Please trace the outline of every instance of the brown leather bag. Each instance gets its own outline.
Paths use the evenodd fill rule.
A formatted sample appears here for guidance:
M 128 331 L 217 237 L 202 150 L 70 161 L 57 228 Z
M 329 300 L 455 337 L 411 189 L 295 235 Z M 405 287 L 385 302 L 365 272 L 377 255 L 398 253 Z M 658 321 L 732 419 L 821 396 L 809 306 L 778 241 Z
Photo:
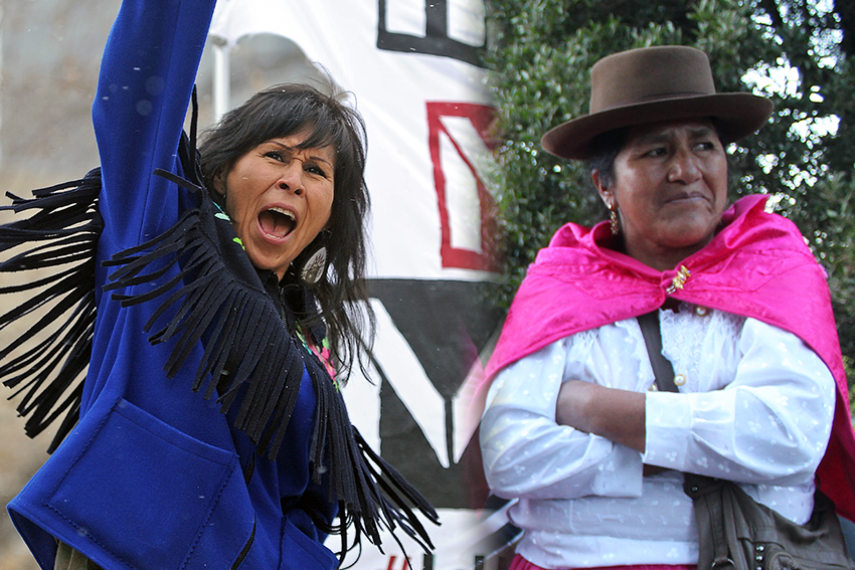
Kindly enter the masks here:
M 781 570 L 788 569 L 853 570 L 855 566 L 847 552 L 843 535 L 833 502 L 817 489 L 811 519 L 804 525 L 798 525 L 764 505 L 758 503 L 736 484 L 729 481 L 685 473 L 684 491 L 693 501 L 699 537 L 699 570 Z

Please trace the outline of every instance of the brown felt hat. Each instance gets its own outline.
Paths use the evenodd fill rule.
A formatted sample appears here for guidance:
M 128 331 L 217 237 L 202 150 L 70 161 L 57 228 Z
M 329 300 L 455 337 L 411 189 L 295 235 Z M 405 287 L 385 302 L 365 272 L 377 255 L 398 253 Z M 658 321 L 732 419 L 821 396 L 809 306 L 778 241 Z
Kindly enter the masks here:
M 709 117 L 714 119 L 726 143 L 738 140 L 757 131 L 768 119 L 773 109 L 773 103 L 768 99 L 748 93 L 716 93 L 708 57 L 702 50 L 685 46 L 659 46 L 634 49 L 610 55 L 598 61 L 591 69 L 591 95 L 589 114 L 566 122 L 548 131 L 540 141 L 544 149 L 557 156 L 572 159 L 586 159 L 590 157 L 590 143 L 598 135 L 615 129 L 659 121 Z

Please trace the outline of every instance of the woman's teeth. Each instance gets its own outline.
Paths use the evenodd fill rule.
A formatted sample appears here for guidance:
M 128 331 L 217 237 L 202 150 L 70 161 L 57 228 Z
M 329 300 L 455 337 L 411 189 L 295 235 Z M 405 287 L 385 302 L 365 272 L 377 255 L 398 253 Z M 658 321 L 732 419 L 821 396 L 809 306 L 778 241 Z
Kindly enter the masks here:
M 259 216 L 260 224 L 265 233 L 282 238 L 288 235 L 296 227 L 296 217 L 293 212 L 279 207 L 274 207 L 263 210 Z
M 287 216 L 292 222 L 296 222 L 296 218 L 292 212 L 278 207 L 273 207 L 268 210 L 274 212 Z

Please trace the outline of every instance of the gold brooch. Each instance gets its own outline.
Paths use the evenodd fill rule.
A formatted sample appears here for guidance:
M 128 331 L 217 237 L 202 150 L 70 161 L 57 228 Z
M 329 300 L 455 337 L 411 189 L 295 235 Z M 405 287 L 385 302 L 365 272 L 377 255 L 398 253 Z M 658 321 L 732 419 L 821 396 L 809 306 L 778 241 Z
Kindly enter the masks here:
M 676 276 L 672 279 L 672 285 L 666 289 L 667 294 L 672 294 L 678 290 L 682 290 L 687 279 L 691 276 L 691 272 L 682 264 L 678 271 Z

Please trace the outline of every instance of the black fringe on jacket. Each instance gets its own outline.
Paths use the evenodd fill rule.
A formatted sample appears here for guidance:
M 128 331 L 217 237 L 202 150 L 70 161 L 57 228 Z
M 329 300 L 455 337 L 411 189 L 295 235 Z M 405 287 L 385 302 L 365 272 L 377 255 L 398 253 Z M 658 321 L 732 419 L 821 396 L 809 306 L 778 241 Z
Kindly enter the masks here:
M 93 169 L 83 179 L 33 191 L 34 199 L 23 199 L 8 193 L 13 205 L 0 208 L 17 214 L 30 213 L 30 217 L 0 226 L 0 253 L 11 256 L 0 262 L 0 273 L 29 272 L 20 284 L 0 288 L 0 294 L 27 293 L 27 297 L 14 308 L 0 316 L 0 331 L 5 331 L 25 317 L 31 326 L 13 340 L 8 340 L 14 333 L 6 332 L 4 346 L 0 347 L 0 377 L 5 385 L 16 390 L 10 398 L 25 394 L 16 408 L 20 416 L 30 416 L 25 424 L 26 435 L 34 438 L 56 419 L 62 417 L 61 424 L 47 452 L 52 453 L 78 421 L 85 374 L 90 360 L 96 310 L 95 291 L 96 246 L 104 223 L 97 209 L 97 199 L 101 186 L 100 169 Z M 50 269 L 50 275 L 41 274 L 42 269 Z M 31 249 L 16 252 L 26 245 Z

